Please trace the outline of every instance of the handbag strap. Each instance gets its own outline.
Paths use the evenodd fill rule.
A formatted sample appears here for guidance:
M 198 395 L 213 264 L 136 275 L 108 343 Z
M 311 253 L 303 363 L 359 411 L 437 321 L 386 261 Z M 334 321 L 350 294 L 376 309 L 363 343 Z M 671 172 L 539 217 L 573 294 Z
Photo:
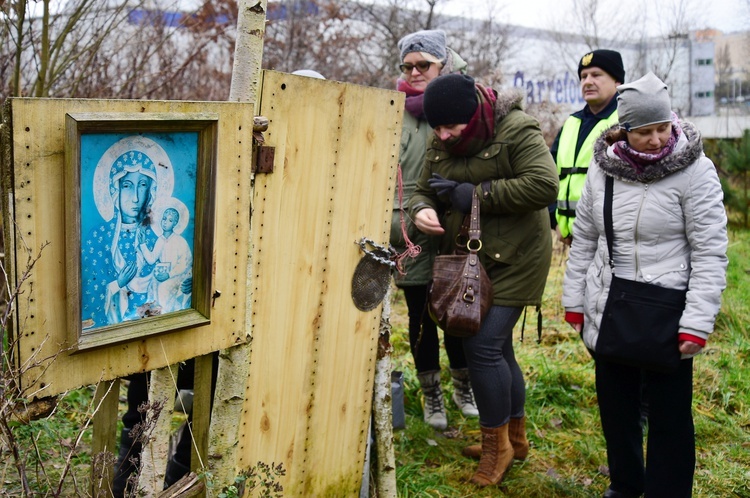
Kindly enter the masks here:
M 609 257 L 608 261 L 613 273 L 614 273 L 613 245 L 614 240 L 613 223 L 613 216 L 612 212 L 613 204 L 613 190 L 614 178 L 610 176 L 607 176 L 605 182 L 605 193 L 603 210 L 604 216 L 604 225 Z
M 475 252 L 481 248 L 481 232 L 480 219 L 479 196 L 475 187 L 473 193 L 471 211 L 469 214 L 470 219 L 469 224 L 468 237 L 469 241 L 467 245 L 470 251 Z M 474 250 L 472 250 L 471 245 L 472 240 L 479 242 L 478 247 Z
M 454 254 L 466 254 L 467 249 L 471 252 L 470 246 L 473 245 L 477 248 L 472 252 L 477 252 L 481 247 L 481 240 L 480 209 L 479 204 L 480 200 L 479 195 L 475 188 L 472 198 L 472 203 L 470 212 L 466 214 L 462 222 L 459 232 L 456 236 Z M 471 245 L 472 239 L 478 242 Z

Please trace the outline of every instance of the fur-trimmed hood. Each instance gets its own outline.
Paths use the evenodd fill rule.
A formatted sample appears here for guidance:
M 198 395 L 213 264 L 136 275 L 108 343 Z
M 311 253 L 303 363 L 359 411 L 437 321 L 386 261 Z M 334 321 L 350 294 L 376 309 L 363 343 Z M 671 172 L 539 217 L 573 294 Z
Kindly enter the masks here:
M 495 119 L 495 123 L 499 123 L 504 117 L 514 109 L 523 110 L 523 100 L 524 96 L 521 90 L 515 89 L 511 89 L 509 90 L 504 90 L 496 93 L 496 101 L 494 105 Z
M 683 169 L 692 164 L 703 154 L 703 145 L 700 133 L 693 123 L 680 120 L 679 124 L 683 132 L 673 153 L 659 161 L 647 167 L 640 173 L 624 161 L 615 155 L 613 151 L 613 144 L 606 138 L 614 131 L 620 126 L 614 125 L 603 133 L 596 141 L 594 145 L 594 159 L 602 170 L 609 175 L 619 180 L 631 182 L 650 183 Z

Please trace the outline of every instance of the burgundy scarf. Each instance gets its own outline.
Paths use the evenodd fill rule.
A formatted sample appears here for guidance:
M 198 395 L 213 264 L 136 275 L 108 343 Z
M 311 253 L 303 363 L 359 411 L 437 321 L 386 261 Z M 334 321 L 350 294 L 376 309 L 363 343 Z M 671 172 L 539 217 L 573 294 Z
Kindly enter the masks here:
M 619 141 L 614 144 L 613 149 L 614 154 L 632 167 L 638 174 L 642 173 L 645 168 L 659 161 L 665 157 L 673 153 L 678 140 L 682 132 L 677 115 L 673 111 L 671 120 L 672 126 L 672 132 L 664 147 L 656 154 L 645 153 L 636 151 L 624 140 Z
M 423 96 L 423 91 L 417 89 L 411 86 L 406 80 L 399 78 L 397 81 L 397 90 L 406 93 L 405 104 L 405 110 L 410 114 L 417 119 L 424 119 L 423 102 L 424 94 Z
M 473 116 L 458 138 L 449 139 L 443 142 L 448 150 L 452 155 L 466 157 L 474 155 L 484 148 L 488 142 L 494 138 L 495 118 L 495 109 L 496 95 L 494 91 L 479 84 L 476 84 L 477 93 L 479 104 Z

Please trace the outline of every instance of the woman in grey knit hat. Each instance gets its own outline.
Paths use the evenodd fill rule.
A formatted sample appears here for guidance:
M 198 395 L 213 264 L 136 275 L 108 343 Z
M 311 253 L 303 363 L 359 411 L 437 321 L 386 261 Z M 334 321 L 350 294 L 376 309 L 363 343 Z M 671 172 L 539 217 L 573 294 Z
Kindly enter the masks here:
M 421 247 L 421 252 L 415 257 L 404 257 L 395 279 L 396 285 L 403 291 L 408 310 L 410 346 L 424 401 L 424 420 L 435 429 L 446 429 L 448 422 L 441 384 L 440 341 L 437 328 L 427 312 L 427 286 L 431 279 L 432 267 L 437 248 L 436 239 L 423 234 L 414 228 L 410 213 L 406 206 L 413 192 L 425 158 L 427 136 L 432 136 L 432 129 L 427 122 L 423 110 L 423 94 L 427 84 L 439 75 L 465 71 L 467 63 L 447 46 L 445 33 L 440 30 L 422 30 L 404 36 L 398 43 L 401 63 L 399 67 L 401 74 L 397 81 L 397 89 L 406 93 L 400 152 L 400 162 L 403 186 L 403 203 L 395 195 L 390 242 L 395 249 L 403 254 L 408 248 L 402 229 L 402 216 L 408 238 L 411 242 Z M 453 386 L 452 399 L 464 416 L 476 417 L 478 413 L 469 379 L 468 370 L 461 339 L 445 335 L 444 340 Z
M 566 311 L 566 319 L 580 335 L 595 359 L 597 395 L 609 463 L 610 485 L 604 494 L 604 498 L 659 497 L 682 498 L 691 497 L 695 463 L 695 437 L 692 413 L 693 356 L 702 350 L 712 333 L 726 279 L 727 221 L 720 182 L 714 165 L 704 154 L 700 134 L 693 124 L 680 120 L 672 111 L 667 85 L 651 73 L 635 81 L 618 87 L 619 123 L 599 138 L 594 147 L 594 156 L 576 212 L 575 232 L 564 279 L 562 303 Z M 603 356 L 600 328 L 614 270 L 617 277 L 688 292 L 671 348 L 660 356 L 674 355 L 675 371 L 666 373 Z M 605 230 L 605 183 L 612 183 L 612 223 L 613 239 L 611 260 Z M 644 463 L 640 408 L 642 396 L 648 405 L 647 459 Z

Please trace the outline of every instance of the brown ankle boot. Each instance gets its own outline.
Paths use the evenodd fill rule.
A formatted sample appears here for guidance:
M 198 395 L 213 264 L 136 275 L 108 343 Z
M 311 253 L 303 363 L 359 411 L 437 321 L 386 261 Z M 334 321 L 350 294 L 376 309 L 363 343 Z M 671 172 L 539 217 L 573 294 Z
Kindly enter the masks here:
M 491 428 L 481 427 L 482 437 L 482 451 L 477 472 L 471 477 L 471 482 L 479 486 L 483 487 L 500 483 L 513 463 L 513 450 L 508 437 L 508 429 L 509 423 L 496 428 Z
M 462 449 L 462 455 L 476 460 L 479 460 L 481 456 L 482 450 L 481 444 L 476 444 L 467 446 Z
M 529 450 L 529 443 L 526 434 L 526 417 L 524 416 L 520 418 L 510 418 L 508 433 L 509 435 L 509 439 L 514 451 L 514 458 L 518 460 L 524 460 L 527 458 Z
M 526 460 L 529 450 L 529 443 L 526 437 L 525 422 L 525 416 L 518 418 L 511 418 L 509 424 L 509 439 L 514 451 L 514 458 L 517 460 Z M 467 457 L 479 460 L 481 456 L 482 450 L 481 443 L 463 447 L 462 454 Z

